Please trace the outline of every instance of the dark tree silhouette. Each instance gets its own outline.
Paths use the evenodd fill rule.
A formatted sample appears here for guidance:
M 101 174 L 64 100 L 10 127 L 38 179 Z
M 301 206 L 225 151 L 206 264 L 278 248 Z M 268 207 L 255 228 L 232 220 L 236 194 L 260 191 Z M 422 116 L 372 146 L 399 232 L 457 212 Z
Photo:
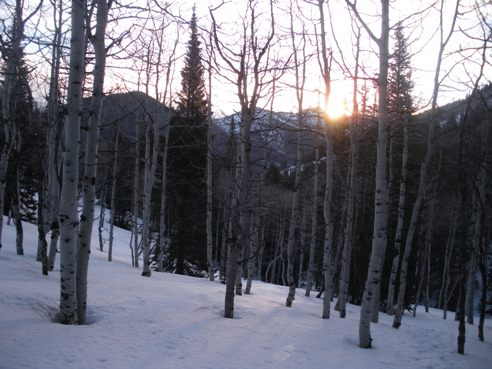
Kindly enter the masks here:
M 180 274 L 188 274 L 190 270 L 185 270 L 185 259 L 201 265 L 205 260 L 205 243 L 206 197 L 205 176 L 207 145 L 207 99 L 204 81 L 204 68 L 202 63 L 200 42 L 198 37 L 197 22 L 195 11 L 194 11 L 189 25 L 191 33 L 183 68 L 181 72 L 182 80 L 177 103 L 177 114 L 171 125 L 169 174 L 171 235 L 173 248 L 176 259 L 176 272 Z

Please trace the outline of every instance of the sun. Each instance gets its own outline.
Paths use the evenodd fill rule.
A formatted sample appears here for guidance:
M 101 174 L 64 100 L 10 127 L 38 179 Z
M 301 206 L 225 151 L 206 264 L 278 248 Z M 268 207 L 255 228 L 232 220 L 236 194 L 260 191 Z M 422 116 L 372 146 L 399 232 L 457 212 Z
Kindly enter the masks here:
M 348 103 L 346 98 L 340 95 L 331 94 L 329 102 L 325 110 L 327 116 L 331 119 L 337 119 L 350 114 L 347 107 Z

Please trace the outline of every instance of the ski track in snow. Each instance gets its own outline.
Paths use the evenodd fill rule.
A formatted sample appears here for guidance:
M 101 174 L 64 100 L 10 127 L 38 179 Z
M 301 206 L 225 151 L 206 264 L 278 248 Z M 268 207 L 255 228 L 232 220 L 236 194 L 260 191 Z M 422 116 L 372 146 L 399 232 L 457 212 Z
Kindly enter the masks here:
M 492 367 L 492 323 L 486 322 L 485 343 L 478 342 L 476 326 L 467 325 L 465 356 L 456 354 L 457 324 L 450 313 L 447 321 L 442 320 L 442 312 L 432 309 L 427 315 L 421 307 L 416 318 L 406 315 L 399 331 L 391 328 L 392 318 L 380 313 L 380 323 L 371 325 L 374 349 L 364 350 L 358 347 L 359 306 L 348 305 L 347 319 L 338 319 L 338 312 L 332 310 L 330 320 L 321 320 L 322 300 L 304 297 L 304 290 L 298 289 L 292 309 L 284 307 L 288 288 L 254 281 L 251 294 L 235 297 L 235 319 L 222 318 L 225 286 L 203 279 L 153 272 L 151 279 L 140 276 L 141 270 L 130 266 L 129 232 L 115 228 L 114 261 L 109 263 L 105 252 L 99 252 L 96 225 L 93 234 L 93 245 L 89 268 L 88 303 L 88 326 L 66 326 L 51 322 L 59 308 L 59 267 L 48 276 L 41 276 L 41 265 L 35 261 L 37 230 L 34 225 L 24 223 L 25 256 L 15 256 L 15 228 L 4 223 L 3 248 L 0 253 L 0 369 L 117 369 L 231 368 L 265 368 L 382 369 L 387 368 L 410 369 L 483 369 Z

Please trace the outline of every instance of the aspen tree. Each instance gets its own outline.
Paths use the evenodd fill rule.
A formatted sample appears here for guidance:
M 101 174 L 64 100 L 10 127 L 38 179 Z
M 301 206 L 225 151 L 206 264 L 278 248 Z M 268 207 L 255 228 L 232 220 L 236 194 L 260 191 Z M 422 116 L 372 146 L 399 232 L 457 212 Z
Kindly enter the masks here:
M 303 205 L 302 214 L 302 218 L 300 230 L 300 250 L 299 263 L 298 282 L 297 287 L 301 289 L 303 281 L 304 273 L 304 259 L 305 251 L 304 253 L 305 248 L 306 238 L 306 226 L 307 214 L 306 209 Z
M 150 226 L 151 204 L 151 194 L 155 179 L 155 175 L 157 163 L 159 139 L 159 122 L 153 121 L 152 117 L 147 117 L 147 124 L 145 136 L 145 157 L 144 180 L 144 186 L 142 220 L 142 245 L 143 267 L 142 276 L 149 277 L 151 276 L 150 262 Z M 151 134 L 153 130 L 152 144 L 151 141 Z
M 376 36 L 362 19 L 356 7 L 355 3 L 345 0 L 348 5 L 371 38 L 378 46 L 379 67 L 378 88 L 379 103 L 377 151 L 375 185 L 374 210 L 374 216 L 372 248 L 367 277 L 364 292 L 360 315 L 359 334 L 359 346 L 362 348 L 372 348 L 372 340 L 370 330 L 370 325 L 373 303 L 373 295 L 375 290 L 380 282 L 381 275 L 380 262 L 387 238 L 386 230 L 387 224 L 386 193 L 386 153 L 387 139 L 386 135 L 387 113 L 387 84 L 389 53 L 388 49 L 389 31 L 389 0 L 381 0 L 381 33 L 380 38 Z
M 99 138 L 99 128 L 100 118 L 103 101 L 104 82 L 106 63 L 106 52 L 105 41 L 108 12 L 111 7 L 112 0 L 95 0 L 96 9 L 96 18 L 95 33 L 92 35 L 90 24 L 86 25 L 89 40 L 93 46 L 95 53 L 94 78 L 92 90 L 92 96 L 89 111 L 89 120 L 87 124 L 87 128 L 83 178 L 82 179 L 82 212 L 78 234 L 76 264 L 77 302 L 78 324 L 85 324 L 86 320 L 87 300 L 87 281 L 88 267 L 94 216 L 95 190 L 97 167 L 97 154 Z M 92 14 L 88 14 L 88 23 L 92 17 Z M 95 8 L 91 7 L 91 12 Z
M 49 271 L 53 271 L 55 262 L 59 237 L 58 209 L 60 192 L 61 142 L 62 120 L 60 116 L 61 106 L 59 91 L 59 79 L 62 54 L 62 39 L 63 15 L 64 5 L 62 0 L 53 2 L 53 19 L 54 29 L 51 58 L 50 79 L 47 113 L 48 117 L 47 148 L 48 148 L 47 163 L 47 189 L 45 199 L 47 203 L 48 210 L 44 220 L 49 224 L 49 229 L 51 233 L 49 246 L 48 261 L 48 267 Z M 47 233 L 48 226 L 45 230 Z
M 306 43 L 305 36 L 305 30 L 302 31 L 301 45 L 296 45 L 296 40 L 294 26 L 294 16 L 292 8 L 292 0 L 290 3 L 290 33 L 293 51 L 295 79 L 295 86 L 297 102 L 297 123 L 298 127 L 297 138 L 297 144 L 295 164 L 294 186 L 292 196 L 292 205 L 287 244 L 287 281 L 289 288 L 288 295 L 286 301 L 286 306 L 291 307 L 295 297 L 295 293 L 296 285 L 294 277 L 295 233 L 298 228 L 299 201 L 301 186 L 302 143 L 302 135 L 304 115 L 303 108 L 304 90 L 304 86 L 306 79 L 306 53 L 305 49 Z M 298 53 L 302 56 L 302 60 L 298 60 Z
M 237 236 L 231 240 L 230 252 L 228 256 L 224 316 L 226 318 L 234 318 L 234 290 L 239 258 L 249 241 L 250 221 L 251 213 L 249 206 L 251 135 L 251 126 L 254 120 L 258 101 L 264 89 L 270 82 L 264 82 L 263 77 L 267 72 L 263 65 L 268 62 L 268 52 L 275 35 L 273 8 L 273 2 L 269 1 L 270 9 L 269 15 L 270 26 L 264 41 L 260 42 L 257 32 L 257 5 L 256 1 L 248 0 L 246 8 L 246 14 L 243 19 L 243 27 L 241 37 L 242 42 L 239 46 L 239 53 L 233 51 L 220 39 L 214 14 L 215 9 L 210 9 L 210 14 L 212 18 L 212 28 L 214 43 L 219 56 L 236 78 L 236 86 L 241 108 L 240 143 L 238 163 L 238 171 L 237 182 L 235 191 L 232 217 Z
M 319 149 L 316 149 L 315 152 L 314 175 L 313 190 L 313 196 L 311 224 L 311 234 L 309 254 L 308 265 L 308 274 L 306 284 L 306 288 L 305 295 L 309 297 L 313 282 L 315 270 L 315 266 L 314 261 L 317 239 L 317 215 L 318 209 L 319 187 Z
M 137 268 L 139 267 L 140 246 L 139 241 L 139 228 L 140 194 L 140 181 L 139 177 L 140 171 L 140 163 L 141 159 L 140 148 L 141 130 L 141 126 L 142 122 L 138 120 L 138 115 L 135 124 L 135 158 L 134 167 L 133 190 L 133 216 L 132 237 L 130 243 L 131 244 L 133 240 L 132 253 L 133 251 L 132 260 L 132 265 Z
M 451 261 L 453 255 L 453 251 L 455 242 L 456 224 L 457 220 L 457 216 L 455 211 L 453 211 L 450 218 L 450 225 L 446 244 L 445 255 L 442 277 L 442 281 L 439 296 L 438 304 L 438 308 L 443 309 L 443 319 L 447 319 L 447 310 L 448 292 L 450 277 L 449 273 L 450 269 Z
M 113 161 L 112 182 L 111 187 L 111 204 L 110 225 L 109 234 L 108 257 L 108 261 L 112 261 L 112 257 L 114 236 L 114 223 L 116 211 L 116 189 L 118 170 L 119 143 L 120 130 L 119 125 L 116 130 L 116 134 L 115 141 L 113 149 L 114 152 Z
M 323 254 L 324 297 L 323 304 L 322 318 L 327 320 L 330 316 L 330 305 L 332 293 L 332 259 L 333 237 L 333 219 L 331 205 L 333 186 L 333 148 L 331 123 L 329 120 L 325 125 L 324 132 L 326 155 L 326 175 L 324 196 L 323 211 L 325 230 Z M 319 49 L 320 67 L 324 85 L 324 107 L 327 108 L 329 102 L 331 90 L 331 75 L 332 53 L 328 48 L 326 41 L 325 21 L 324 12 L 324 0 L 318 0 L 318 7 L 321 31 L 319 36 L 321 43 Z
M 166 193 L 167 187 L 167 161 L 169 142 L 170 128 L 168 124 L 165 131 L 164 144 L 164 148 L 162 153 L 162 157 L 161 190 L 160 214 L 159 231 L 159 242 L 158 265 L 158 270 L 162 272 L 163 271 L 164 257 L 164 250 L 166 243 L 166 224 L 165 220 L 167 205 L 167 197 Z
M 247 260 L 247 282 L 244 294 L 251 294 L 252 281 L 255 274 L 255 270 L 258 252 L 258 248 L 260 247 L 260 231 L 259 216 L 256 212 L 253 216 L 253 220 L 251 224 L 251 235 L 254 235 L 250 239 L 249 250 Z
M 433 92 L 427 139 L 426 153 L 421 164 L 418 190 L 417 197 L 413 206 L 410 222 L 405 243 L 405 250 L 402 258 L 400 274 L 400 284 L 395 315 L 393 323 L 393 328 L 399 328 L 401 324 L 404 308 L 404 301 L 407 283 L 407 270 L 415 231 L 417 226 L 417 222 L 422 202 L 426 192 L 426 181 L 428 176 L 429 164 L 433 156 L 435 149 L 435 118 L 437 106 L 437 100 L 439 92 L 439 88 L 442 82 L 440 75 L 441 65 L 444 51 L 453 33 L 456 22 L 459 9 L 460 1 L 456 0 L 452 21 L 449 32 L 445 38 L 443 24 L 444 13 L 443 15 L 444 0 L 440 2 L 440 21 L 439 25 L 440 39 L 440 44 L 434 78 Z
M 164 139 L 162 151 L 162 158 L 160 210 L 159 215 L 159 230 L 158 245 L 156 253 L 158 263 L 157 270 L 161 272 L 164 270 L 164 254 L 167 243 L 167 236 L 166 218 L 168 206 L 167 192 L 168 172 L 168 159 L 170 131 L 171 126 L 168 121 L 163 128 Z M 175 59 L 177 48 L 180 38 L 179 27 L 176 28 L 175 41 L 167 59 L 167 67 L 164 80 L 164 92 L 159 91 L 161 87 L 159 83 L 161 62 L 165 48 L 164 41 L 166 36 L 165 31 L 168 28 L 164 25 L 165 19 L 163 19 L 156 41 L 158 47 L 157 54 L 157 60 L 155 68 L 156 79 L 155 88 L 155 95 L 157 99 L 165 105 L 172 106 L 172 99 L 170 95 L 172 88 L 172 73 L 174 70 Z
M 75 256 L 77 241 L 77 229 L 78 223 L 77 210 L 79 154 L 80 126 L 82 89 L 85 67 L 84 59 L 86 46 L 85 33 L 86 0 L 73 0 L 71 8 L 71 39 L 69 79 L 67 97 L 67 114 L 65 118 L 64 128 L 63 179 L 61 190 L 59 209 L 60 237 L 60 322 L 64 324 L 77 324 L 76 274 Z
M 360 30 L 358 28 L 355 61 L 355 69 L 353 75 L 353 103 L 352 114 L 350 122 L 350 149 L 347 200 L 347 209 L 346 222 L 344 230 L 344 241 L 342 255 L 342 261 L 340 275 L 339 297 L 337 303 L 341 319 L 346 317 L 346 307 L 350 274 L 350 269 L 352 249 L 354 237 L 353 236 L 353 231 L 355 220 L 355 204 L 357 177 L 357 164 L 359 152 L 358 135 L 358 127 L 359 119 L 357 95 L 358 95 L 358 76 L 360 48 Z
M 469 182 L 465 161 L 466 143 L 466 131 L 470 129 L 469 117 L 475 95 L 477 95 L 479 88 L 479 84 L 484 74 L 484 68 L 487 63 L 486 53 L 487 47 L 487 40 L 481 46 L 481 58 L 479 72 L 472 82 L 473 88 L 467 103 L 466 108 L 461 119 L 459 130 L 458 167 L 459 196 L 460 200 L 459 213 L 462 219 L 459 225 L 459 255 L 460 259 L 459 270 L 459 295 L 456 315 L 459 322 L 457 342 L 457 351 L 460 355 L 465 353 L 466 330 L 465 319 L 466 312 L 467 276 L 467 270 L 466 266 L 468 259 L 473 258 L 475 252 L 481 237 L 481 232 L 478 228 L 482 225 L 483 219 L 483 215 L 481 218 L 474 230 L 476 233 L 471 241 L 471 245 L 468 245 L 468 231 L 467 223 L 470 212 L 468 205 L 468 198 L 470 197 Z M 482 167 L 479 171 L 479 188 L 474 195 L 479 197 L 481 202 L 485 200 L 485 190 L 486 172 L 483 168 L 486 165 L 482 164 Z M 487 136 L 487 132 L 485 132 L 484 143 L 482 149 L 482 155 L 486 154 Z M 479 329 L 479 338 L 483 339 L 483 331 Z M 490 32 L 490 28 L 485 39 L 489 40 Z M 470 271 L 475 273 L 471 265 Z M 472 263 L 476 260 L 471 260 Z
M 212 58 L 213 50 L 212 33 L 210 33 L 209 46 L 211 48 L 208 63 L 208 93 L 207 116 L 208 125 L 207 136 L 207 175 L 206 179 L 207 183 L 207 205 L 206 203 L 207 211 L 206 221 L 207 243 L 207 256 L 208 276 L 210 281 L 214 281 L 213 245 L 212 228 L 213 206 L 213 181 L 212 154 L 213 140 L 212 131 L 213 127 L 212 110 Z

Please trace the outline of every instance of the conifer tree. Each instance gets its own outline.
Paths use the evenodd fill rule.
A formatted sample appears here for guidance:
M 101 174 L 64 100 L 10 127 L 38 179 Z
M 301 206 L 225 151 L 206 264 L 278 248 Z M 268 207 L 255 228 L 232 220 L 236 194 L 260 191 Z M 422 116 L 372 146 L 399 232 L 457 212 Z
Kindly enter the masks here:
M 31 121 L 32 110 L 33 106 L 30 88 L 28 82 L 29 75 L 25 61 L 24 46 L 25 36 L 24 32 L 26 23 L 40 8 L 39 4 L 30 15 L 24 15 L 24 2 L 16 1 L 15 5 L 3 4 L 5 11 L 11 18 L 12 23 L 8 27 L 3 21 L 0 28 L 0 62 L 2 66 L 0 72 L 1 88 L 0 101 L 1 117 L 0 121 L 3 127 L 3 133 L 0 151 L 0 208 L 3 212 L 6 207 L 4 201 L 7 183 L 10 181 L 12 204 L 19 204 L 19 198 L 18 184 L 19 172 L 18 166 L 21 144 L 21 129 Z M 16 216 L 17 234 L 17 253 L 23 255 L 21 234 L 22 230 L 19 216 Z M 1 241 L 3 225 L 3 218 L 0 218 L 0 249 L 2 245 Z M 12 187 L 12 180 L 7 180 L 14 175 L 15 179 Z M 10 173 L 9 177 L 8 169 L 10 160 Z
M 403 32 L 403 26 L 399 23 L 395 29 L 394 40 L 394 49 L 389 66 L 388 91 L 388 107 L 390 123 L 393 132 L 391 140 L 403 127 L 403 143 L 400 180 L 399 189 L 397 215 L 397 222 L 394 241 L 393 242 L 393 259 L 390 277 L 387 300 L 387 310 L 388 314 L 394 314 L 394 299 L 397 271 L 401 253 L 403 222 L 403 218 L 405 206 L 408 152 L 408 129 L 407 124 L 414 110 L 412 94 L 413 84 L 411 77 L 411 64 L 410 55 L 408 49 L 408 44 Z
M 201 43 L 198 39 L 198 35 L 196 17 L 194 10 L 190 24 L 190 28 L 191 34 L 188 43 L 184 66 L 181 72 L 182 81 L 181 84 L 181 91 L 178 95 L 178 112 L 180 120 L 187 125 L 202 129 L 207 117 L 207 100 L 204 79 L 204 68 L 202 63 L 201 50 Z
M 182 81 L 177 103 L 177 116 L 173 121 L 171 127 L 170 146 L 169 181 L 171 205 L 171 226 L 175 256 L 177 261 L 176 272 L 182 275 L 185 271 L 185 258 L 195 262 L 202 262 L 205 257 L 205 249 L 201 246 L 205 244 L 206 199 L 205 174 L 207 147 L 207 99 L 204 81 L 204 68 L 202 62 L 201 51 L 195 10 L 190 21 L 190 37 L 184 62 L 184 66 L 181 72 Z
M 408 48 L 408 41 L 404 34 L 403 26 L 400 22 L 395 28 L 394 39 L 394 50 L 391 56 L 389 66 L 388 91 L 388 111 L 390 123 L 395 124 L 402 123 L 404 119 L 409 117 L 414 111 L 414 104 L 412 94 L 414 84 L 412 80 L 411 57 Z

